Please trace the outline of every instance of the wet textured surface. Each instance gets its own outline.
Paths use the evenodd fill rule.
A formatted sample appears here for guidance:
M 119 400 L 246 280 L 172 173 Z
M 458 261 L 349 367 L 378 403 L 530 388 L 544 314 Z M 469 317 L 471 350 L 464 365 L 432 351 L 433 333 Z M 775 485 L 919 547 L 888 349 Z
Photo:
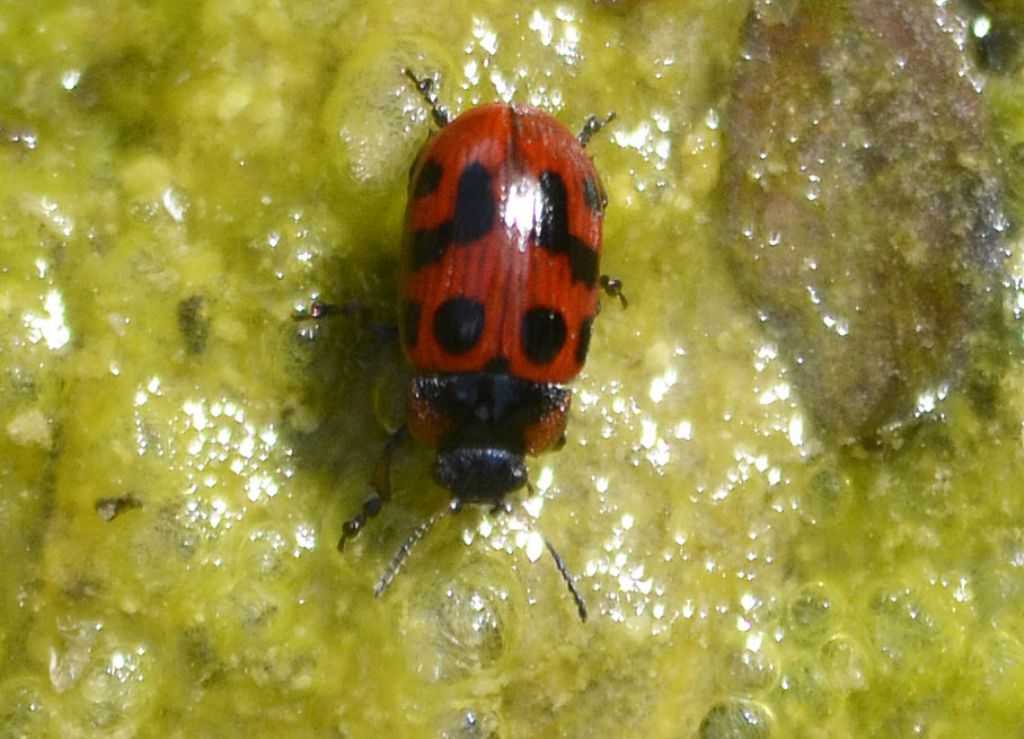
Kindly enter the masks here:
M 977 355 L 999 335 L 1006 223 L 978 72 L 972 61 L 968 21 L 933 0 L 852 0 L 838 3 L 796 3 L 788 16 L 771 3 L 752 14 L 745 33 L 744 58 L 729 106 L 725 190 L 728 212 L 728 240 L 736 272 L 792 365 L 795 386 L 821 426 L 839 440 L 874 441 L 886 426 L 908 422 L 923 398 L 962 384 L 990 383 Z
M 1017 231 L 1004 231 L 1008 361 L 992 365 L 987 396 L 976 389 L 974 362 L 935 363 L 961 380 L 916 403 L 915 424 L 875 451 L 838 444 L 818 423 L 821 412 L 795 383 L 792 346 L 765 326 L 723 251 L 719 221 L 724 123 L 745 47 L 747 2 L 641 2 L 440 5 L 297 2 L 134 5 L 115 2 L 10 4 L 0 25 L 0 339 L 0 557 L 0 736 L 110 736 L 691 737 L 912 736 L 1014 736 L 1024 721 L 1019 692 L 1024 679 L 1023 376 L 1018 366 L 1024 274 Z M 399 67 L 440 74 L 439 98 L 456 113 L 480 101 L 509 98 L 542 106 L 576 131 L 590 114 L 618 116 L 588 144 L 609 196 L 602 268 L 624 281 L 630 307 L 606 299 L 575 394 L 565 448 L 529 462 L 533 487 L 515 495 L 509 517 L 471 506 L 437 523 L 380 600 L 372 588 L 407 534 L 446 503 L 427 453 L 410 444 L 395 451 L 393 501 L 339 554 L 340 525 L 363 506 L 376 457 L 403 415 L 404 361 L 383 327 L 396 321 L 395 279 L 409 166 L 432 124 Z M 962 112 L 966 132 L 991 108 L 993 132 L 961 166 L 985 174 L 989 144 L 1001 155 L 1009 223 L 1020 222 L 1023 75 L 1011 65 L 996 69 Z M 928 180 L 894 219 L 912 237 L 923 223 L 952 224 L 945 210 L 919 212 L 944 186 Z M 543 544 L 556 543 L 590 608 L 585 626 Z M 967 313 L 954 314 L 938 291 L 954 355 L 966 314 L 988 310 L 967 282 Z M 361 307 L 319 322 L 292 319 L 313 298 Z M 994 1 L 989 32 L 979 15 L 967 25 L 977 39 L 1020 31 Z M 878 96 L 894 79 L 845 68 L 845 91 L 862 82 Z M 989 279 L 984 250 L 954 263 Z M 908 313 L 920 307 L 918 273 L 910 269 Z M 943 136 L 910 119 L 930 145 Z

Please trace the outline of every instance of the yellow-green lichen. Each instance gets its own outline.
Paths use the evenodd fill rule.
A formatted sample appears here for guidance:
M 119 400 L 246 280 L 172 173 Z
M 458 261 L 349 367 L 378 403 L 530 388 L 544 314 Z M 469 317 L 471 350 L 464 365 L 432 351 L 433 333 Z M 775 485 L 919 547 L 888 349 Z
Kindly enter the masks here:
M 835 449 L 818 432 L 790 383 L 786 353 L 768 336 L 722 260 L 716 202 L 723 116 L 749 3 L 663 0 L 451 4 L 220 0 L 178 4 L 110 1 L 11 4 L 0 19 L 0 269 L 2 277 L 0 464 L 0 613 L 0 736 L 37 736 L 744 736 L 1011 735 L 1022 725 L 1022 423 L 1024 383 L 1011 361 L 1000 379 L 1000 408 L 986 416 L 958 392 L 936 399 L 915 431 L 883 450 Z M 610 195 L 603 268 L 624 280 L 630 308 L 605 305 L 576 394 L 567 447 L 530 463 L 536 490 L 522 493 L 510 520 L 471 509 L 438 525 L 382 599 L 372 598 L 372 585 L 407 533 L 447 497 L 430 479 L 430 453 L 409 446 L 395 457 L 393 502 L 342 555 L 334 549 L 342 522 L 360 509 L 379 449 L 400 420 L 404 371 L 399 351 L 374 328 L 391 322 L 406 171 L 430 127 L 425 111 L 397 69 L 404 64 L 438 77 L 440 98 L 455 111 L 495 98 L 534 102 L 575 128 L 592 112 L 619 116 L 589 147 Z M 1019 149 L 1021 72 L 1006 70 L 988 88 L 999 151 Z M 582 626 L 550 560 L 533 557 L 535 528 L 556 542 L 589 602 L 592 620 Z M 313 298 L 362 304 L 365 316 L 310 325 L 292 319 Z M 1008 192 L 1019 192 L 1020 164 L 1003 157 Z

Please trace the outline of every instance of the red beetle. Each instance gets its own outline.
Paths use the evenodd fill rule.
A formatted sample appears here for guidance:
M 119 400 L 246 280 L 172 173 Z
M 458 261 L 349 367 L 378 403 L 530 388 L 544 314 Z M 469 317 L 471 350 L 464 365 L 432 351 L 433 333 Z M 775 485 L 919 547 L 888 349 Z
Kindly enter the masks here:
M 454 495 L 450 504 L 422 524 L 403 545 L 375 589 L 377 596 L 390 584 L 411 548 L 441 516 L 471 502 L 505 508 L 504 495 L 527 484 L 526 459 L 563 442 L 572 392 L 563 386 L 580 372 L 588 352 L 593 322 L 599 309 L 598 286 L 625 302 L 618 281 L 599 275 L 599 255 L 606 198 L 599 176 L 583 146 L 605 122 L 591 117 L 578 137 L 540 109 L 522 105 L 488 104 L 469 110 L 452 121 L 431 92 L 431 83 L 403 70 L 424 96 L 440 129 L 422 148 L 411 170 L 399 283 L 400 334 L 403 351 L 416 372 L 408 387 L 406 424 L 391 438 L 377 466 L 374 482 L 377 493 L 344 528 L 339 550 L 390 497 L 390 458 L 395 445 L 408 436 L 437 451 L 434 477 Z M 545 541 L 585 620 L 586 605 L 556 550 Z

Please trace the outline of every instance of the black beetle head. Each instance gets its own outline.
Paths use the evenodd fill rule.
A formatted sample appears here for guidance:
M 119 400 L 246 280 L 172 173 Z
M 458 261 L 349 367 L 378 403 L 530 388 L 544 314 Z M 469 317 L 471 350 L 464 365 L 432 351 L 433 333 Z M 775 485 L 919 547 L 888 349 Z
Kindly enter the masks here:
M 434 473 L 438 482 L 451 491 L 460 502 L 499 504 L 506 494 L 523 486 L 527 481 L 527 471 L 523 453 L 497 448 L 454 448 L 438 451 Z

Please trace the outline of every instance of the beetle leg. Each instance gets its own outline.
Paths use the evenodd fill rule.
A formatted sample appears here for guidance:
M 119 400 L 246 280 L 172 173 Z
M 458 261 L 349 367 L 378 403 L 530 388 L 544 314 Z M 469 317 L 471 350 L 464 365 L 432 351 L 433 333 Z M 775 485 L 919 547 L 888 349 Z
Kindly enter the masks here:
M 398 328 L 394 325 L 384 324 L 373 320 L 373 311 L 365 305 L 354 301 L 350 301 L 340 305 L 326 302 L 317 299 L 312 301 L 306 309 L 297 309 L 292 316 L 293 321 L 318 321 L 336 316 L 355 317 L 363 324 L 367 326 L 377 338 L 386 341 L 393 341 L 398 339 Z M 299 331 L 304 337 L 311 338 L 313 334 L 303 329 Z
M 407 428 L 404 424 L 393 434 L 385 446 L 376 464 L 371 482 L 374 489 L 374 495 L 367 500 L 363 505 L 362 511 L 355 517 L 345 522 L 342 527 L 342 535 L 337 545 L 338 551 L 343 551 L 345 544 L 349 539 L 354 538 L 365 525 L 369 519 L 378 515 L 384 503 L 389 502 L 391 497 L 391 490 L 390 471 L 392 458 L 395 447 L 410 436 Z
M 603 120 L 594 115 L 588 117 L 577 137 L 581 145 L 585 147 L 594 134 L 601 130 L 601 129 L 617 117 L 614 112 L 610 112 Z
M 309 308 L 304 310 L 300 309 L 295 312 L 292 316 L 293 320 L 299 321 L 311 319 L 317 320 L 328 317 L 339 315 L 350 316 L 359 313 L 362 309 L 358 303 L 352 302 L 341 305 L 323 302 L 317 298 L 310 303 Z
M 491 509 L 491 514 L 496 516 L 500 514 L 511 515 L 512 511 L 512 506 L 510 502 L 506 500 L 501 500 L 493 505 Z M 532 484 L 531 487 L 531 493 L 532 491 Z
M 628 308 L 628 300 L 622 290 L 623 283 L 619 279 L 606 275 L 600 275 L 599 284 L 606 294 L 610 297 L 619 299 L 623 309 Z
M 441 129 L 451 121 L 451 116 L 449 111 L 446 106 L 441 105 L 433 91 L 433 81 L 429 78 L 418 78 L 412 70 L 404 66 L 401 71 L 407 78 L 413 82 L 418 91 L 430 108 L 434 122 Z

